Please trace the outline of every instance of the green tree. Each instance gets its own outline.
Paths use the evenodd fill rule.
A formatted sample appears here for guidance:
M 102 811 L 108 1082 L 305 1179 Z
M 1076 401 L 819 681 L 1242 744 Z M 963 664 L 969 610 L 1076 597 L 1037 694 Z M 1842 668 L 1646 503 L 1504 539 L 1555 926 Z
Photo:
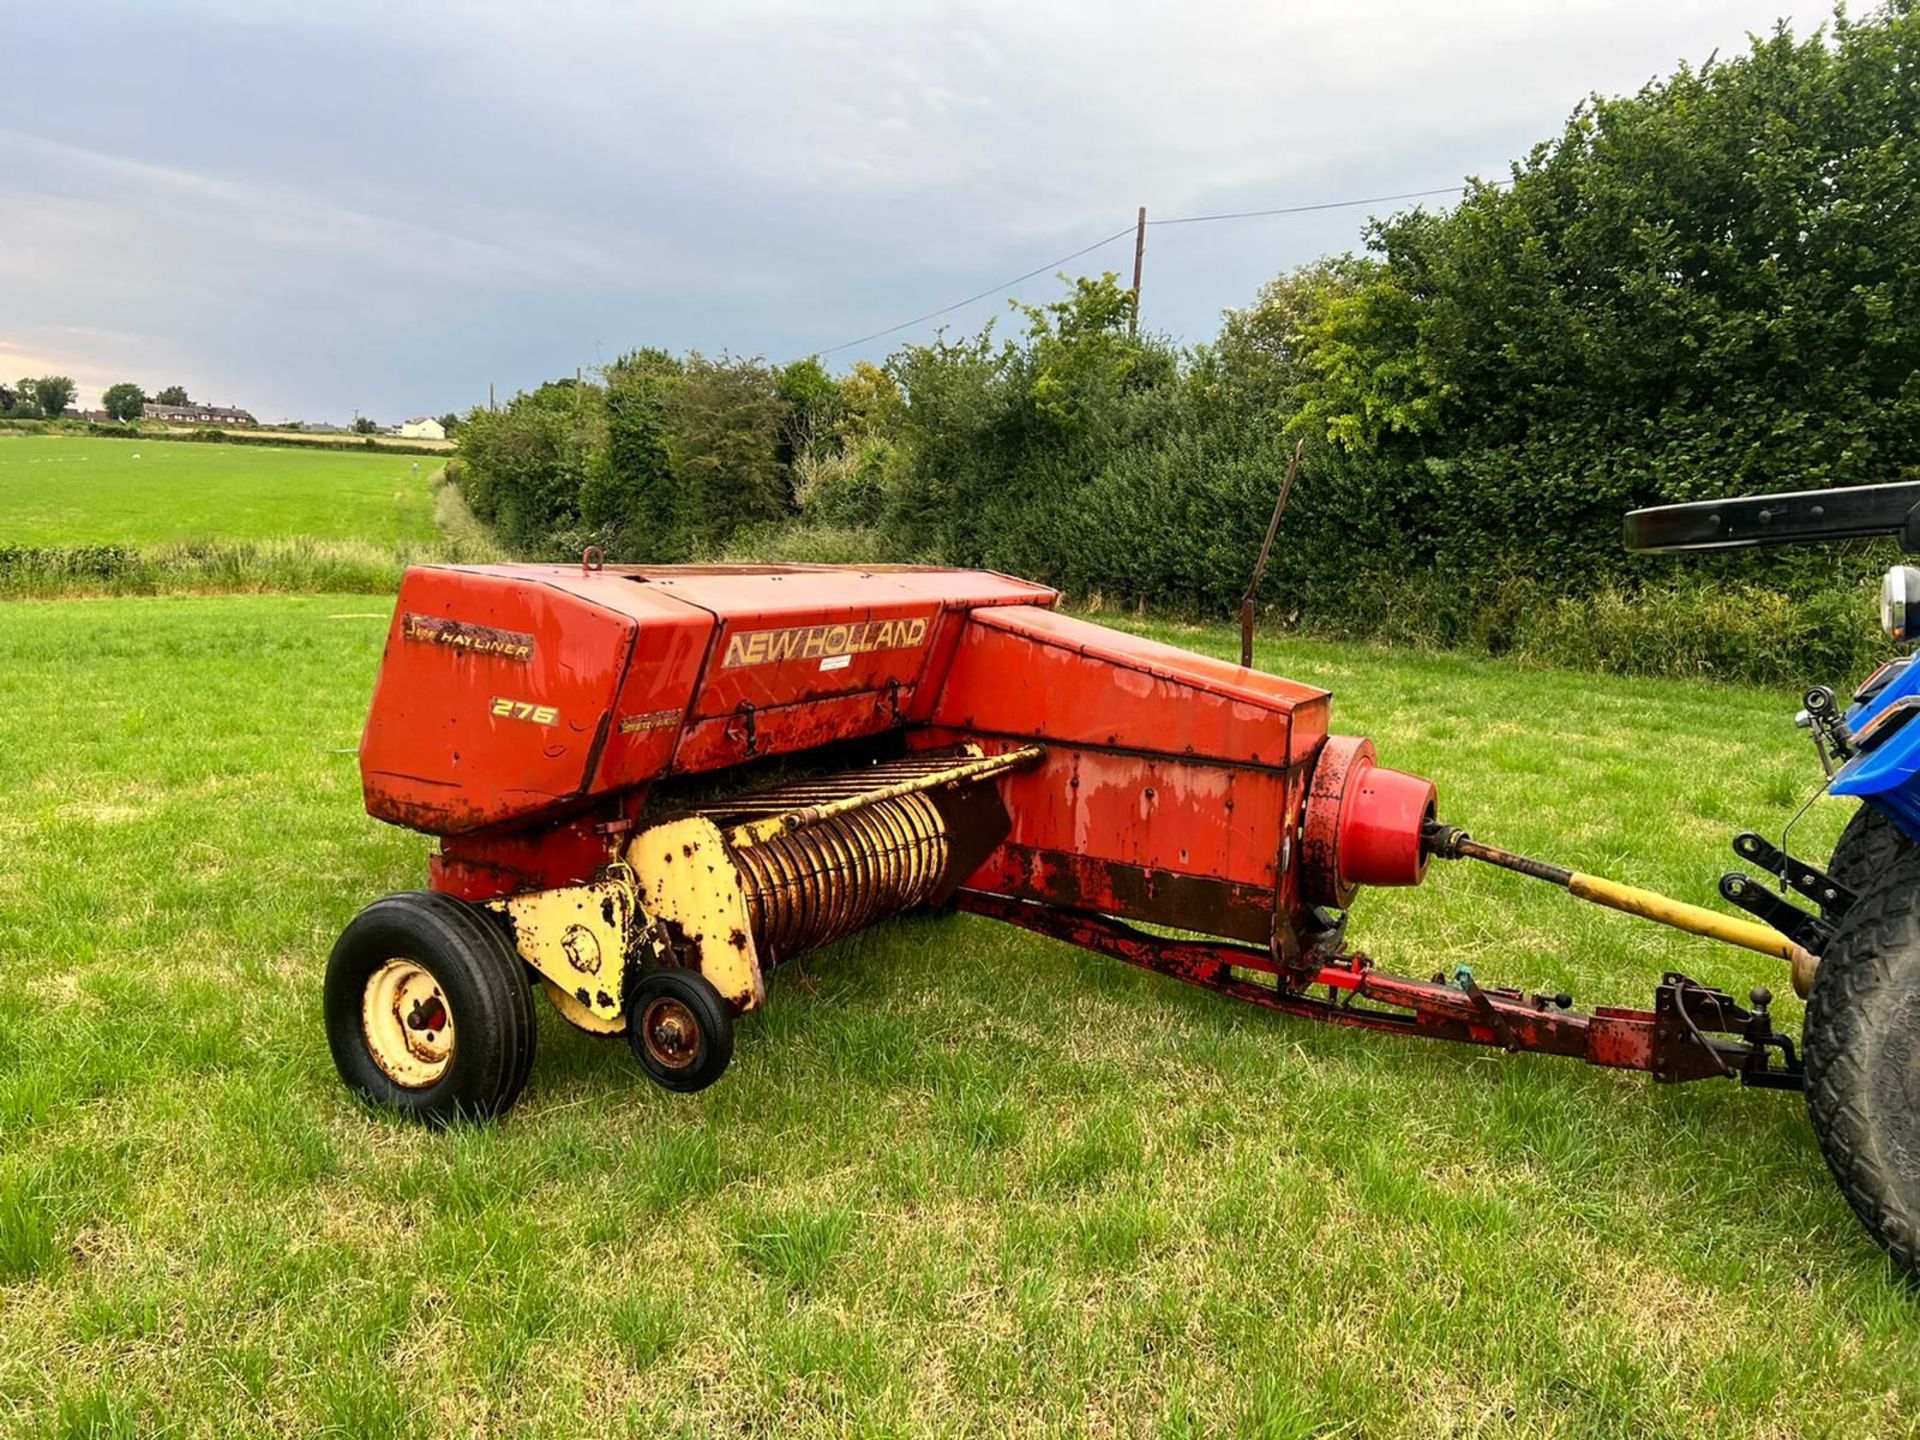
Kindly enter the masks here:
M 606 409 L 601 388 L 568 378 L 517 395 L 498 412 L 477 406 L 462 421 L 459 438 L 459 481 L 463 496 L 480 520 L 494 526 L 502 542 L 514 553 L 527 557 L 577 558 L 582 545 L 592 540 L 581 532 L 580 504 L 587 481 L 606 450 Z
M 1920 15 L 1904 2 L 1797 40 L 1783 26 L 1732 60 L 1681 70 L 1633 95 L 1583 104 L 1556 139 L 1531 151 L 1504 185 L 1476 184 L 1450 213 L 1411 212 L 1375 226 L 1369 240 L 1380 259 L 1308 324 L 1309 413 L 1320 432 L 1374 470 L 1373 504 L 1391 511 L 1411 540 L 1414 563 L 1460 583 L 1524 574 L 1562 588 L 1663 573 L 1662 563 L 1631 559 L 1617 542 L 1620 513 L 1637 505 L 1739 492 L 1869 483 L 1912 472 L 1920 437 L 1920 212 L 1910 202 L 1920 151 Z M 1835 555 L 1770 556 L 1768 575 L 1803 574 L 1829 584 Z M 1688 561 L 1689 574 L 1759 574 L 1752 555 Z
M 378 433 L 380 427 L 370 417 L 360 416 L 354 419 L 351 426 L 353 433 L 364 435 L 372 435 Z
M 0 386 L 0 411 L 13 418 L 38 418 L 40 413 L 32 398 L 32 381 L 22 377 L 11 391 Z
M 22 381 L 23 391 L 30 386 L 31 399 L 47 418 L 58 419 L 71 402 L 76 389 L 75 382 L 68 376 L 47 375 L 30 382 Z
M 183 407 L 191 404 L 186 387 L 178 385 L 171 385 L 161 389 L 152 397 L 153 403 L 166 406 Z
M 791 467 L 803 456 L 840 449 L 838 427 L 844 412 L 841 388 L 814 355 L 790 363 L 779 371 L 778 392 L 787 409 L 782 421 L 781 462 Z
M 605 371 L 606 446 L 590 465 L 579 496 L 580 517 L 609 556 L 633 563 L 684 560 L 688 547 L 688 529 L 668 447 L 664 389 L 679 372 L 678 364 L 663 352 L 648 350 L 626 355 Z
M 668 450 L 678 488 L 680 525 L 690 548 L 697 552 L 717 551 L 742 526 L 787 518 L 794 510 L 791 470 L 782 460 L 782 445 L 789 408 L 781 393 L 778 374 L 762 360 L 721 356 L 714 360 L 696 352 L 688 356 L 679 373 L 663 388 Z
M 1087 485 L 1116 451 L 1149 439 L 1172 421 L 1182 400 L 1178 357 L 1163 341 L 1130 333 L 1134 299 L 1112 274 L 1073 280 L 1066 298 L 1043 306 L 1013 306 L 1027 324 L 1018 341 L 996 341 L 992 324 L 972 339 L 905 347 L 888 365 L 905 398 L 898 429 L 909 456 L 907 475 L 889 497 L 886 523 L 903 550 L 1049 578 L 1061 577 L 1087 537 L 1078 510 Z
M 112 419 L 126 423 L 140 420 L 147 397 L 139 386 L 130 382 L 122 382 L 109 387 L 103 394 L 101 406 Z
M 438 418 L 445 435 L 450 438 L 455 436 L 460 424 L 460 418 L 456 412 L 447 412 Z

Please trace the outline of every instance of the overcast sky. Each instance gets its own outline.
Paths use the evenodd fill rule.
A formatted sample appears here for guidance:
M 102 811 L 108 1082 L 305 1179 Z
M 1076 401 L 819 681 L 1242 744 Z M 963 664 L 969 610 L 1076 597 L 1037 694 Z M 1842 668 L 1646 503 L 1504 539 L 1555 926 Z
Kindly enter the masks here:
M 927 312 L 1128 226 L 1141 202 L 1157 217 L 1345 200 L 1498 176 L 1589 92 L 1618 93 L 1772 27 L 1784 0 L 1347 0 L 1343 3 L 916 3 L 912 0 L 699 0 L 695 3 L 273 3 L 9 6 L 0 65 L 0 379 L 57 370 L 77 377 L 86 404 L 120 378 L 253 409 L 263 419 L 396 419 L 468 406 L 643 344 L 795 358 Z M 1323 253 L 1357 247 L 1366 210 L 1154 229 L 1149 233 L 1143 321 L 1182 340 L 1201 340 L 1273 274 Z M 998 296 L 900 334 L 826 356 L 838 366 L 1005 311 Z M 1130 270 L 1130 240 L 1117 240 L 1071 268 Z M 1017 292 L 1041 300 L 1058 288 L 1044 277 Z

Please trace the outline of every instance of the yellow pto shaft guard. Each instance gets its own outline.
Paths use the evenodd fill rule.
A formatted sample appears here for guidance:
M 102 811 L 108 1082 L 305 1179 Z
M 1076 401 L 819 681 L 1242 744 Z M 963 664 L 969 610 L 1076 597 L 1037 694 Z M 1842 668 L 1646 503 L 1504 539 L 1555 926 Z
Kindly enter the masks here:
M 1472 858 L 1555 884 L 1588 902 L 1789 962 L 1794 990 L 1805 999 L 1819 958 L 1771 927 L 1692 905 L 1648 890 L 1552 865 L 1478 842 L 1457 827 L 1430 824 L 1424 836 L 1427 851 L 1438 858 Z

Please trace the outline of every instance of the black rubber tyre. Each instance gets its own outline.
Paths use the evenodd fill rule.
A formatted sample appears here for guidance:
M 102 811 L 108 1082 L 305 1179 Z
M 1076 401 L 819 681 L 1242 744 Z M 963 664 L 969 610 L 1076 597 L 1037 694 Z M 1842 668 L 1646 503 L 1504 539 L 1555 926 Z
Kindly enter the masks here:
M 452 897 L 430 893 L 402 893 L 372 903 L 350 922 L 331 952 L 324 988 L 324 1016 L 330 1048 L 343 1082 L 369 1100 L 438 1127 L 456 1119 L 491 1119 L 508 1111 L 525 1085 L 532 1065 L 538 1023 L 527 968 L 502 927 L 483 912 Z M 392 1043 L 396 1034 L 407 1048 L 398 1052 Z
M 648 1077 L 668 1090 L 685 1093 L 700 1090 L 714 1083 L 726 1069 L 733 1055 L 733 1028 L 731 1012 L 714 986 L 695 970 L 667 969 L 649 973 L 627 988 L 628 1042 Z
M 1880 811 L 1868 804 L 1861 804 L 1840 835 L 1828 867 L 1828 874 L 1843 887 L 1857 891 L 1868 885 L 1874 875 L 1891 863 L 1897 851 L 1911 844 Z
M 1920 849 L 1891 828 L 1866 825 L 1853 885 L 1859 895 L 1821 958 L 1808 1000 L 1803 1038 L 1810 1117 L 1821 1149 L 1844 1195 L 1875 1238 L 1909 1277 L 1920 1278 Z

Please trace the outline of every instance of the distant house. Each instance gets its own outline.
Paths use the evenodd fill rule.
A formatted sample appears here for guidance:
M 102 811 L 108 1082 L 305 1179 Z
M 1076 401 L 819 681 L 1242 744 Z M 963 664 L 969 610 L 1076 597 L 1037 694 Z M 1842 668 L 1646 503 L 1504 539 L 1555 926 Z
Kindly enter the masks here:
M 396 431 L 403 438 L 415 439 L 444 440 L 446 436 L 445 430 L 440 420 L 429 417 L 420 417 L 403 422 Z
M 204 424 L 255 427 L 258 423 L 252 414 L 240 409 L 193 403 L 185 406 L 161 405 L 149 402 L 143 406 L 142 414 L 144 419 L 174 424 Z

